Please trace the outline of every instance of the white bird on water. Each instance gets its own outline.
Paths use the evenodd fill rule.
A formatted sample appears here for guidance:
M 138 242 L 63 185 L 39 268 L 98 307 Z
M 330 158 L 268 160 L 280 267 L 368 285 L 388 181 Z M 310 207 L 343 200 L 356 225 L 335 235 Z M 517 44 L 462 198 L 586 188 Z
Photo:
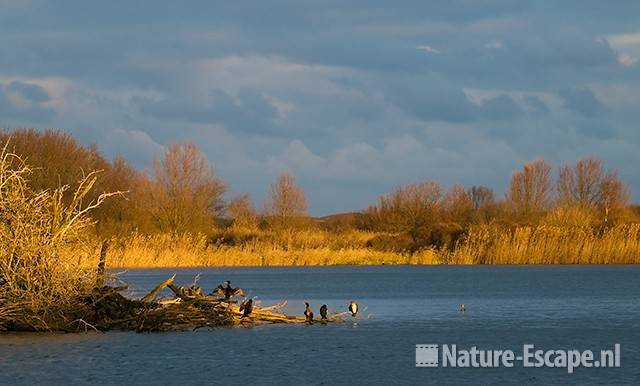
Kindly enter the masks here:
M 351 301 L 348 308 L 352 315 L 352 317 L 356 317 L 358 310 L 358 305 L 355 301 Z

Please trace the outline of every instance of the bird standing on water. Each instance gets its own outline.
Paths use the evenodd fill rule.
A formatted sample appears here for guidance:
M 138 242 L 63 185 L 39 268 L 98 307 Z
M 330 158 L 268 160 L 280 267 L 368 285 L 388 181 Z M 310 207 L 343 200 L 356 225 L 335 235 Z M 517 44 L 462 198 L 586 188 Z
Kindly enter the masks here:
M 355 301 L 351 301 L 348 307 L 348 310 L 351 312 L 352 316 L 352 317 L 356 317 L 358 310 L 358 305 Z
M 320 309 L 321 320 L 324 322 L 328 320 L 327 319 L 328 308 L 326 304 L 323 304 Z
M 312 324 L 314 315 L 312 311 L 308 302 L 305 302 L 305 309 L 304 313 L 306 320 L 309 324 Z

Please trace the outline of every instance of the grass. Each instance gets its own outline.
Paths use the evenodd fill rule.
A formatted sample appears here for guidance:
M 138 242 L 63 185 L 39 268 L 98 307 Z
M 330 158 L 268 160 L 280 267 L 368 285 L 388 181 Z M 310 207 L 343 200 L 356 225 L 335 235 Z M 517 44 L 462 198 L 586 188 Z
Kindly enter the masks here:
M 464 242 L 460 243 L 452 254 L 452 262 L 467 264 L 635 264 L 640 263 L 640 224 L 626 224 L 604 229 L 591 227 L 563 227 L 543 225 L 532 227 L 521 227 L 510 230 L 506 230 L 489 226 L 481 226 L 472 228 Z
M 183 267 L 343 265 L 420 264 L 635 264 L 640 262 L 640 224 L 617 225 L 604 230 L 588 227 L 563 227 L 544 225 L 509 229 L 489 225 L 472 227 L 464 238 L 458 241 L 452 250 L 428 248 L 413 253 L 377 250 L 367 246 L 367 241 L 374 237 L 375 233 L 350 232 L 343 235 L 320 231 L 314 232 L 307 231 L 281 237 L 267 232 L 240 242 L 236 245 L 211 244 L 205 236 L 188 234 L 180 235 L 161 234 L 145 235 L 135 234 L 113 242 L 107 260 L 111 268 Z
M 399 253 L 372 250 L 364 247 L 342 247 L 314 245 L 304 245 L 308 240 L 303 241 L 301 245 L 297 245 L 300 241 L 287 240 L 276 244 L 270 240 L 255 240 L 235 246 L 209 244 L 206 237 L 199 235 L 178 235 L 160 234 L 151 236 L 135 235 L 112 242 L 107 258 L 108 265 L 113 268 L 118 267 L 134 268 L 155 267 L 239 266 L 280 266 L 303 265 L 367 265 L 390 264 L 407 264 L 418 261 L 415 256 Z

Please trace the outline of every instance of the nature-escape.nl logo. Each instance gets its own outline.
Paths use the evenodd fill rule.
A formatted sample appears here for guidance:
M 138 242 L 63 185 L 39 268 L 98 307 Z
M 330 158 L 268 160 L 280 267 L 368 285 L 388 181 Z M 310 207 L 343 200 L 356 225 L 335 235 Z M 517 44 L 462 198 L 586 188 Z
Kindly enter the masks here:
M 620 344 L 615 344 L 613 349 L 604 349 L 599 351 L 585 350 L 546 350 L 538 349 L 532 344 L 524 344 L 521 353 L 516 353 L 512 350 L 478 349 L 475 345 L 468 349 L 459 348 L 456 344 L 443 344 L 440 352 L 438 344 L 416 344 L 416 367 L 427 367 L 494 368 L 501 367 L 510 368 L 515 367 L 517 363 L 526 368 L 566 368 L 569 374 L 573 373 L 574 369 L 581 367 L 588 368 L 620 368 Z

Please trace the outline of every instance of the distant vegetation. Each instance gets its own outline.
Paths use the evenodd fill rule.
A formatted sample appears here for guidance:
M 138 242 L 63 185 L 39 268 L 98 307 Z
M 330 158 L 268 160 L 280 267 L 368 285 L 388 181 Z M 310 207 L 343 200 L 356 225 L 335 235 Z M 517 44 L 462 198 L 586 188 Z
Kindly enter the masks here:
M 64 131 L 21 129 L 0 132 L 0 144 L 7 144 L 7 153 L 16 154 L 4 160 L 5 176 L 20 174 L 23 199 L 2 201 L 3 231 L 0 281 L 15 277 L 16 267 L 26 267 L 36 260 L 55 265 L 55 259 L 62 259 L 75 267 L 95 265 L 95 261 L 84 259 L 98 250 L 102 240 L 111 239 L 107 265 L 114 267 L 261 265 L 402 264 L 451 264 L 640 263 L 640 240 L 639 209 L 630 205 L 629 189 L 614 170 L 609 170 L 597 159 L 589 158 L 559 167 L 556 180 L 552 178 L 552 166 L 545 160 L 533 160 L 511 176 L 510 185 L 504 198 L 498 198 L 490 187 L 454 185 L 446 189 L 435 180 L 410 183 L 382 196 L 364 211 L 317 218 L 308 217 L 306 194 L 290 175 L 281 175 L 268 188 L 267 200 L 257 209 L 248 194 L 242 194 L 225 201 L 226 185 L 216 174 L 213 166 L 194 144 L 182 143 L 168 146 L 160 159 L 151 160 L 148 170 L 138 170 L 122 158 L 106 159 L 95 146 L 84 146 Z M 30 225 L 18 237 L 14 223 L 7 220 L 16 211 L 22 211 L 20 219 L 39 213 L 50 213 L 52 223 L 63 224 L 88 205 L 103 200 L 100 205 L 82 214 L 92 216 L 82 221 L 82 239 L 49 240 L 52 234 Z M 37 232 L 39 238 L 28 236 L 31 243 L 27 248 L 19 245 L 29 232 Z M 105 200 L 104 192 L 124 192 Z M 34 197 L 40 197 L 37 204 L 28 204 Z

